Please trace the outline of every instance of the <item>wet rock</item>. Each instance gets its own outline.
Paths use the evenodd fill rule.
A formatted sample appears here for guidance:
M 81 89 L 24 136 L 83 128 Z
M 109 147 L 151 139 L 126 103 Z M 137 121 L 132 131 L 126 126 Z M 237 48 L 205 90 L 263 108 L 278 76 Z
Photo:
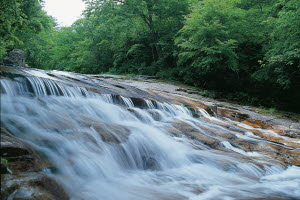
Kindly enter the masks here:
M 23 51 L 19 49 L 13 49 L 13 50 L 9 52 L 7 56 L 3 59 L 3 64 L 7 66 L 20 67 L 28 67 L 25 63 L 25 55 L 24 51 Z
M 296 129 L 290 129 L 285 131 L 284 131 L 283 135 L 291 138 L 300 138 L 300 130 Z
M 300 130 L 300 123 L 296 124 L 294 124 L 290 125 L 291 130 L 292 129 L 296 129 Z
M 187 92 L 188 90 L 184 88 L 177 88 L 179 89 L 175 89 L 175 91 L 178 91 Z
M 159 115 L 161 114 L 154 110 L 149 110 L 148 112 L 152 117 L 154 120 L 159 121 L 163 119 L 161 115 Z
M 40 171 L 50 166 L 49 162 L 39 156 L 35 150 L 29 145 L 17 138 L 12 135 L 5 129 L 1 127 L 1 158 L 7 159 L 7 166 L 1 166 L 1 169 L 10 169 L 13 174 L 9 174 L 9 170 L 1 170 L 1 199 L 14 200 L 62 200 L 69 199 L 67 195 L 59 184 L 56 183 L 56 181 L 37 171 Z
M 90 127 L 90 128 L 95 130 L 101 137 L 104 142 L 113 143 L 118 144 L 123 142 L 127 140 L 130 134 L 131 133 L 129 129 L 125 127 L 120 125 L 112 124 L 101 122 L 96 121 L 92 119 L 82 116 L 82 121 L 81 123 L 85 126 Z
M 198 129 L 180 120 L 176 120 L 176 122 L 172 124 L 172 127 L 167 129 L 169 133 L 179 137 L 184 135 L 187 137 L 200 142 L 210 148 L 220 150 L 224 152 L 235 152 L 223 146 L 222 145 L 221 141 L 227 141 L 235 147 L 241 149 L 246 152 L 257 152 L 268 156 L 269 159 L 273 162 L 278 161 L 287 165 L 294 165 L 299 166 L 300 161 L 299 160 L 300 153 L 297 149 L 297 146 L 293 147 L 292 144 L 295 145 L 295 143 L 290 144 L 283 140 L 283 138 L 265 134 L 258 130 L 248 130 L 263 139 L 261 141 L 257 140 L 258 141 L 243 139 L 239 138 L 232 134 L 228 132 L 216 129 L 204 125 L 199 125 Z
M 130 130 L 125 127 L 104 123 L 97 123 L 99 124 L 94 124 L 92 127 L 99 133 L 101 137 L 104 142 L 114 143 L 118 144 L 123 142 L 127 140 L 129 135 L 130 135 Z
M 291 142 L 279 136 L 275 136 L 271 134 L 268 134 L 262 130 L 261 131 L 256 129 L 251 129 L 247 130 L 250 131 L 255 135 L 260 136 L 261 140 L 262 141 L 255 143 L 248 140 L 239 139 L 234 141 L 240 145 L 245 151 L 251 151 L 260 152 L 261 154 L 268 155 L 271 159 L 279 161 L 284 164 L 287 165 L 293 165 L 300 166 L 300 159 L 299 161 L 300 154 L 299 147 L 300 147 L 298 143 Z
M 113 85 L 113 86 L 123 89 L 127 89 L 125 87 L 121 85 L 115 85 L 117 84 Z
M 217 114 L 217 109 L 218 109 L 217 105 L 214 105 L 210 106 L 210 108 L 215 115 Z
M 189 138 L 195 140 L 196 140 L 209 147 L 214 149 L 218 149 L 221 148 L 219 144 L 219 140 L 213 137 L 214 133 L 205 133 L 204 130 L 202 131 L 182 121 L 178 120 L 176 120 L 175 123 L 172 124 L 173 128 L 169 128 L 168 131 L 169 132 L 174 135 L 176 136 L 180 136 L 184 135 Z
M 110 79 L 115 78 L 113 79 L 118 79 L 127 78 L 125 76 L 119 75 L 104 74 L 99 74 L 101 75 L 90 75 L 91 77 L 96 78 L 106 79 Z
M 235 144 L 236 144 L 245 151 L 248 152 L 257 152 L 268 153 L 272 153 L 276 151 L 272 146 L 265 142 L 260 142 L 251 140 L 239 139 L 241 138 L 234 140 Z
M 152 157 L 148 157 L 144 156 L 142 157 L 143 163 L 143 168 L 146 170 L 159 170 L 160 168 L 160 166 L 156 159 Z
M 135 107 L 142 108 L 147 108 L 147 105 L 144 99 L 138 98 L 131 98 L 132 101 Z
M 217 115 L 219 116 L 228 118 L 232 120 L 239 121 L 243 121 L 249 118 L 250 116 L 248 114 L 244 114 L 233 110 L 221 108 L 218 108 L 217 111 Z
M 160 77 L 145 75 L 136 75 L 132 77 L 131 78 L 131 79 L 138 80 L 143 80 L 156 79 L 160 79 Z
M 175 91 L 179 91 L 184 92 L 191 94 L 198 94 L 199 92 L 200 91 L 188 88 L 177 88 L 179 89 L 175 89 Z
M 1 129 L 1 146 L 0 151 L 1 157 L 7 160 L 8 162 L 7 167 L 11 170 L 13 174 L 17 174 L 21 172 L 27 172 L 38 171 L 50 165 L 47 161 L 39 156 L 29 145 L 25 143 L 21 140 L 11 135 L 6 129 L 2 128 Z
M 198 101 L 192 100 L 185 97 L 177 96 L 172 96 L 169 94 L 168 93 L 168 98 L 172 98 L 173 102 L 172 100 L 171 103 L 178 104 L 183 105 L 181 104 L 188 105 L 190 109 L 199 110 L 197 109 L 201 108 L 207 111 L 210 115 L 214 115 L 214 113 L 210 107 L 212 105 L 207 105 L 202 103 Z M 161 94 L 162 96 L 164 95 L 162 94 Z
M 198 118 L 200 117 L 198 110 L 199 109 L 193 108 L 193 107 L 189 105 L 185 105 L 185 106 L 191 113 L 193 117 Z
M 34 173 L 24 173 L 16 175 L 11 175 L 7 174 L 1 176 L 1 199 L 14 200 L 65 200 L 70 199 L 62 187 L 53 179 L 41 173 Z

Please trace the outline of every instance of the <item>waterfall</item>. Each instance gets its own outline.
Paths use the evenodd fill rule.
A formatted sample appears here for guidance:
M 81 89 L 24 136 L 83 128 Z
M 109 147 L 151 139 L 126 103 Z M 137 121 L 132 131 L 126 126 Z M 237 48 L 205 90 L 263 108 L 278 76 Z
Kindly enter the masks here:
M 259 136 L 253 134 L 247 129 L 227 121 L 211 116 L 203 109 L 196 110 L 199 117 L 194 117 L 190 109 L 183 105 L 163 102 L 152 99 L 143 99 L 145 107 L 138 106 L 130 97 L 94 92 L 81 85 L 72 85 L 46 77 L 34 75 L 7 77 L 1 77 L 1 124 L 12 133 L 34 147 L 51 162 L 53 166 L 43 172 L 53 177 L 60 182 L 72 199 L 103 200 L 143 200 L 190 199 L 194 200 L 209 199 L 300 199 L 300 167 L 289 165 L 277 160 L 266 153 L 253 150 L 245 149 L 242 144 L 246 142 L 257 145 L 274 145 Z

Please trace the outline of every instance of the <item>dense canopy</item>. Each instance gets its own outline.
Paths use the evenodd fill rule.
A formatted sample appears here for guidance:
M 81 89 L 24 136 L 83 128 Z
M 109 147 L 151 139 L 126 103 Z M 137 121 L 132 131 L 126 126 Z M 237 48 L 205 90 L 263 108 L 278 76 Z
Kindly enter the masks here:
M 0 0 L 0 57 L 4 57 L 7 52 L 15 48 L 23 49 L 26 53 L 28 65 L 35 68 L 65 70 L 86 73 L 147 74 L 177 80 L 213 92 L 215 97 L 246 102 L 253 105 L 275 107 L 300 113 L 300 0 L 142 0 L 83 0 L 88 5 L 84 13 L 84 18 L 77 21 L 70 27 L 57 27 L 54 20 L 42 10 L 42 2 L 38 0 Z

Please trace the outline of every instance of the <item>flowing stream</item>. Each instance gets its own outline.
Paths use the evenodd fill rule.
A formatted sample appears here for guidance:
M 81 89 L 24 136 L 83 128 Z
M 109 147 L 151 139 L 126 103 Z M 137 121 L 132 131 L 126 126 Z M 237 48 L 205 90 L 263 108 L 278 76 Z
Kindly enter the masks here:
M 210 115 L 203 109 L 192 111 L 183 105 L 166 103 L 149 99 L 144 99 L 144 106 L 137 105 L 129 98 L 122 96 L 116 99 L 114 95 L 97 93 L 80 86 L 73 86 L 52 80 L 41 76 L 32 75 L 20 77 L 1 78 L 1 124 L 7 128 L 13 134 L 29 143 L 54 165 L 43 171 L 58 180 L 73 200 L 179 200 L 188 199 L 195 200 L 222 199 L 226 200 L 235 199 L 300 199 L 300 167 L 286 164 L 263 152 L 249 151 L 232 142 L 232 138 L 263 145 L 271 143 L 238 126 Z M 202 141 L 217 141 L 211 143 Z M 196 139 L 205 137 L 205 140 Z M 300 142 L 295 140 L 295 144 Z

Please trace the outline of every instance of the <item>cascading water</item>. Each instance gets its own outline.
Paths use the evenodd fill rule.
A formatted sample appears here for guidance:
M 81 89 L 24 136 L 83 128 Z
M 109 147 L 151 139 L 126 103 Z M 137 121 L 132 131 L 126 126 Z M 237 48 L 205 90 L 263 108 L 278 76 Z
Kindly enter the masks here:
M 184 106 L 159 102 L 151 100 L 145 100 L 144 107 L 136 106 L 132 100 L 121 95 L 117 101 L 112 94 L 100 94 L 90 91 L 83 87 L 75 87 L 38 76 L 23 76 L 25 77 L 1 78 L 1 124 L 17 137 L 21 138 L 34 147 L 52 163 L 52 167 L 43 171 L 57 179 L 63 186 L 72 199 L 101 200 L 138 200 L 227 199 L 300 199 L 300 168 L 296 166 L 289 166 L 261 152 L 246 151 L 231 141 L 232 138 L 262 144 L 268 144 L 268 142 L 246 130 L 211 116 L 204 110 L 200 109 L 196 112 L 200 117 L 194 117 L 191 111 Z M 203 137 L 216 141 L 217 147 L 208 142 L 201 142 Z M 187 128 L 185 135 L 183 129 Z

